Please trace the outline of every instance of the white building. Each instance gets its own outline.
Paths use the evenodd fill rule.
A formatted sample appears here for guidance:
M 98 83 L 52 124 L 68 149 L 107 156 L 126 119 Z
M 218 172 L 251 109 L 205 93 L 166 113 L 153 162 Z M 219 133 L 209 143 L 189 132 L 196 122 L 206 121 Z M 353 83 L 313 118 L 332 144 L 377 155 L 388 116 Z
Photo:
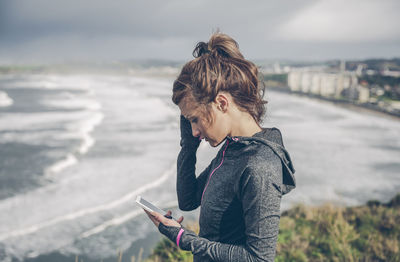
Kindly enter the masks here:
M 312 73 L 305 72 L 303 73 L 302 73 L 301 77 L 300 90 L 304 93 L 309 93 L 311 89 L 312 79 Z
M 361 85 L 358 85 L 358 92 L 359 90 L 358 101 L 361 103 L 365 103 L 369 101 L 370 96 L 370 92 L 368 88 Z
M 329 97 L 338 97 L 342 96 L 343 90 L 348 89 L 352 87 L 357 89 L 358 83 L 357 76 L 353 73 L 348 72 L 332 73 L 320 71 L 309 71 L 302 69 L 304 70 L 293 71 L 288 74 L 288 84 L 291 90 L 299 92 L 308 93 Z
M 319 95 L 321 94 L 321 75 L 319 74 L 313 74 L 312 77 L 311 81 L 311 85 L 310 92 L 314 94 Z
M 339 75 L 335 74 L 326 73 L 321 75 L 321 86 L 320 95 L 322 96 L 331 97 L 335 95 L 338 82 L 338 76 Z
M 302 72 L 298 71 L 293 71 L 288 74 L 288 85 L 292 91 L 300 91 L 301 81 Z

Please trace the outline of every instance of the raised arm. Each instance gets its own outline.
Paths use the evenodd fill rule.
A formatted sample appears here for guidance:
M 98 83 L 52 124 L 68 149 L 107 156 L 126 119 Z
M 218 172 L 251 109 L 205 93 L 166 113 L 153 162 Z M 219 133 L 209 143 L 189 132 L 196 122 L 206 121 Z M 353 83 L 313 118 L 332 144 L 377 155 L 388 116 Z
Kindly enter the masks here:
M 197 255 L 205 260 L 220 261 L 274 261 L 277 239 L 279 231 L 280 210 L 282 175 L 282 169 L 280 161 L 278 157 L 274 157 L 272 162 L 268 162 L 268 170 L 255 168 L 247 168 L 242 175 L 239 187 L 238 194 L 242 202 L 246 231 L 246 244 L 242 246 L 228 244 L 212 241 L 199 237 L 195 233 L 184 228 L 166 226 L 160 223 L 159 228 L 160 232 L 179 245 L 180 249 L 192 251 L 194 255 Z
M 206 182 L 208 172 L 211 166 L 207 167 L 196 179 L 195 169 L 196 161 L 196 153 L 200 142 L 197 137 L 193 137 L 190 122 L 181 115 L 180 121 L 181 137 L 180 146 L 181 144 L 181 150 L 178 156 L 177 163 L 177 185 L 176 183 L 179 208 L 184 211 L 190 211 L 196 209 L 200 204 L 202 192 Z

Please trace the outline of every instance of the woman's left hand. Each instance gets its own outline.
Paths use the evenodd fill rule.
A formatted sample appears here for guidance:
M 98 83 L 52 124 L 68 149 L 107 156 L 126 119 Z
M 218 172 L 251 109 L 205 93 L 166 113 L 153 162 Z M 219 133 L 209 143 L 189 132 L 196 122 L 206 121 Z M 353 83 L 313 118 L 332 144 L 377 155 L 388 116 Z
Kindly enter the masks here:
M 184 219 L 182 215 L 176 222 L 174 219 L 170 219 L 166 217 L 159 213 L 155 212 L 150 212 L 144 209 L 143 209 L 155 225 L 157 227 L 158 227 L 160 222 L 165 225 L 168 226 L 181 227 L 180 223 L 181 223 Z M 169 216 L 171 216 L 172 212 L 169 210 L 166 215 Z

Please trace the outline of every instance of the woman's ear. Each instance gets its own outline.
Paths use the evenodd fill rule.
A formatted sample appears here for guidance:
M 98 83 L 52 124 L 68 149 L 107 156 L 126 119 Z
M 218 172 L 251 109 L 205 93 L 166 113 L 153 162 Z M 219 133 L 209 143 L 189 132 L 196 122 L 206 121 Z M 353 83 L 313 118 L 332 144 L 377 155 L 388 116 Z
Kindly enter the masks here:
M 229 104 L 229 99 L 226 93 L 219 92 L 216 97 L 215 99 L 216 103 L 217 109 L 224 113 L 227 111 L 230 103 Z

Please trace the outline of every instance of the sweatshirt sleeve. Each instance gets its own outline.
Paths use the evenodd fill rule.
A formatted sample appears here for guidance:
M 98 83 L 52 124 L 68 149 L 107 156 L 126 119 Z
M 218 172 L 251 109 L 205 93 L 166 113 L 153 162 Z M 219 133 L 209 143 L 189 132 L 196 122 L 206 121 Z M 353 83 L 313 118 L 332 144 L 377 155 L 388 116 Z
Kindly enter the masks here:
M 190 211 L 195 209 L 200 206 L 201 199 L 202 193 L 213 161 L 196 179 L 195 169 L 196 161 L 196 157 L 197 147 L 193 147 L 189 146 L 184 143 L 181 143 L 181 150 L 178 156 L 177 163 L 177 183 L 176 185 L 179 208 L 184 211 Z
M 179 245 L 180 249 L 191 251 L 195 255 L 202 257 L 206 260 L 219 261 L 274 261 L 276 250 L 277 239 L 279 231 L 280 209 L 280 205 L 282 193 L 280 189 L 282 173 L 282 168 L 279 160 L 277 158 L 276 161 L 270 162 L 262 168 L 250 167 L 246 168 L 242 175 L 237 192 L 242 203 L 246 232 L 246 241 L 245 245 L 233 245 L 212 241 L 198 236 L 193 232 L 184 228 L 169 227 L 161 224 L 160 232 Z

